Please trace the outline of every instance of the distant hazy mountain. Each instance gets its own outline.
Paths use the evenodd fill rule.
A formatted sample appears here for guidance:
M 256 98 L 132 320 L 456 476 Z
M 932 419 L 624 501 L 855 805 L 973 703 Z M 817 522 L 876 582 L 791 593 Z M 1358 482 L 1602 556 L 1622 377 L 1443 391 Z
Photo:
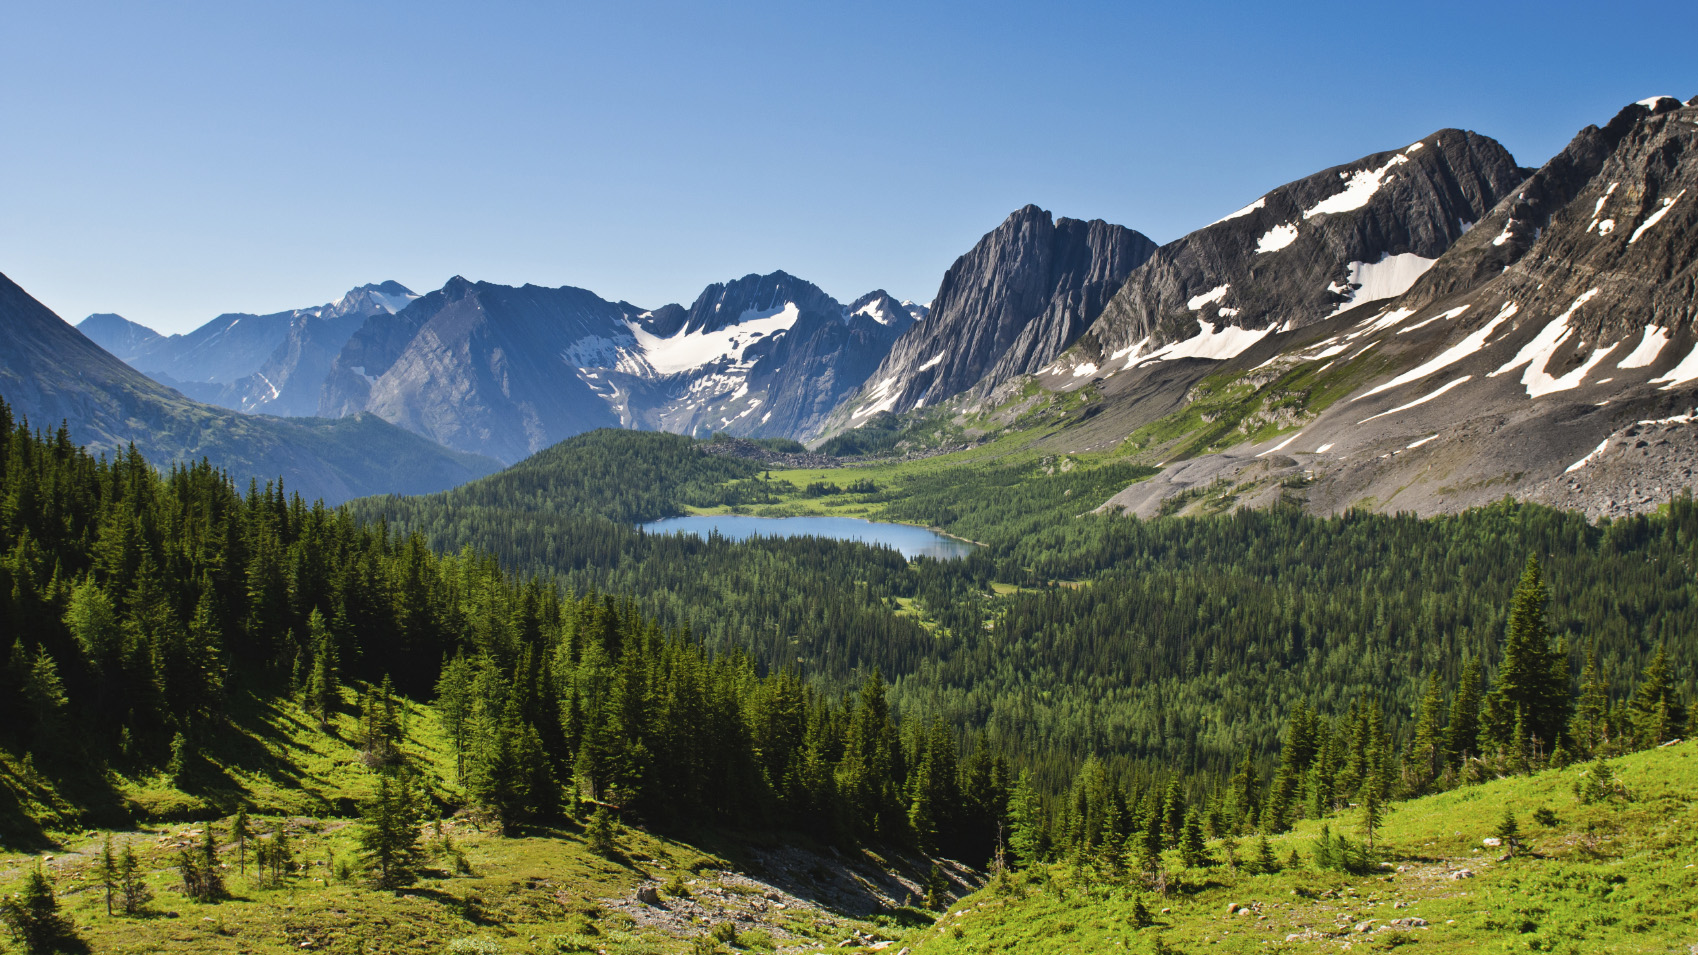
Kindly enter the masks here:
M 496 469 L 495 460 L 451 451 L 367 414 L 341 421 L 250 416 L 196 402 L 132 369 L 79 332 L 0 274 L 0 325 L 8 333 L 0 339 L 0 393 L 33 427 L 51 429 L 65 423 L 74 442 L 114 453 L 133 443 L 147 459 L 159 466 L 206 457 L 241 481 L 282 479 L 288 489 L 335 503 L 356 496 L 378 493 L 419 493 L 451 487 Z M 95 325 L 105 331 L 117 324 L 105 318 Z
M 675 304 L 647 311 L 576 288 L 508 287 L 458 278 L 395 314 L 373 315 L 348 339 L 326 377 L 318 410 L 329 417 L 367 411 L 453 447 L 515 461 L 573 434 L 610 425 L 699 434 L 721 430 L 740 435 L 811 435 L 845 395 L 860 385 L 923 308 L 874 291 L 846 308 L 814 285 L 779 271 L 709 286 L 688 308 Z
M 418 297 L 394 280 L 355 288 L 333 304 L 264 315 L 233 313 L 222 315 L 187 334 L 164 336 L 113 314 L 93 314 L 77 326 L 80 331 L 128 364 L 194 398 L 238 410 L 286 415 L 311 415 L 316 412 L 323 382 L 341 346 L 369 317 L 396 312 Z

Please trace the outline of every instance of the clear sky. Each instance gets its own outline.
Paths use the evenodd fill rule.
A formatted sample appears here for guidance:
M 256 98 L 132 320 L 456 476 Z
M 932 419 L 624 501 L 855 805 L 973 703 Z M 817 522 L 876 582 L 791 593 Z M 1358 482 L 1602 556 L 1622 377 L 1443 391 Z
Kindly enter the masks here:
M 226 310 L 263 312 L 324 303 L 356 284 L 392 278 L 426 292 L 455 274 L 502 283 L 572 284 L 646 307 L 692 299 L 707 283 L 782 268 L 846 301 L 875 287 L 925 302 L 952 261 L 1014 209 L 1031 201 L 1062 216 L 1109 219 L 1166 242 L 1239 207 L 1279 183 L 1456 125 L 1499 138 L 1524 165 L 1540 165 L 1582 128 L 1645 96 L 1698 94 L 1698 3 L 1059 3 L 496 3 L 358 2 L 267 4 L 226 1 L 202 4 L 6 3 L 0 63 L 0 269 L 70 321 L 111 310 L 164 331 L 185 331 Z

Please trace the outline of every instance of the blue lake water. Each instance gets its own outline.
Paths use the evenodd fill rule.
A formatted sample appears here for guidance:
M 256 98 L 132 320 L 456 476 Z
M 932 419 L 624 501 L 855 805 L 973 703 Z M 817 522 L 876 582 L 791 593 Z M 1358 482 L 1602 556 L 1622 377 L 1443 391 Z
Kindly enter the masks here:
M 967 555 L 976 545 L 922 527 L 839 517 L 798 517 L 774 518 L 737 515 L 695 515 L 663 519 L 642 525 L 648 533 L 695 534 L 705 538 L 714 532 L 727 539 L 744 540 L 754 536 L 775 537 L 811 536 L 845 540 L 855 540 L 892 547 L 909 559 L 924 556 L 940 559 L 958 558 Z

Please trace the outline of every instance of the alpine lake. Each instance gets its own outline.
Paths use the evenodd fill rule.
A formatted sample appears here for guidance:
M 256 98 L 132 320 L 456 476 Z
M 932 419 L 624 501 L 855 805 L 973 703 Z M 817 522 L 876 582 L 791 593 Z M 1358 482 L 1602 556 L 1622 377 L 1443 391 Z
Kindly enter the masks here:
M 875 546 L 889 546 L 911 560 L 920 557 L 952 559 L 966 556 L 979 545 L 923 527 L 842 517 L 808 516 L 775 518 L 725 514 L 721 515 L 694 515 L 661 519 L 640 525 L 645 532 L 653 534 L 694 534 L 706 538 L 714 534 L 726 539 L 740 541 L 755 537 L 815 537 L 859 541 Z

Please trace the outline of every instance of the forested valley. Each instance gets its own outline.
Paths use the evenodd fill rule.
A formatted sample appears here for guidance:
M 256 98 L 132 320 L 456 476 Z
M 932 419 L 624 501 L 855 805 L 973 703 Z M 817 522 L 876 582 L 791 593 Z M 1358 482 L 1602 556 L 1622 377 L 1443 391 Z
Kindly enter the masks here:
M 1285 508 L 1204 518 L 1131 519 L 1089 510 L 1141 472 L 1121 464 L 1067 471 L 1036 461 L 917 471 L 901 484 L 861 489 L 892 516 L 936 525 L 984 544 L 963 561 L 905 560 L 893 551 L 816 539 L 732 541 L 644 535 L 632 521 L 783 495 L 783 472 L 696 451 L 688 438 L 601 431 L 570 440 L 504 473 L 436 497 L 367 499 L 333 511 L 268 486 L 240 490 L 204 464 L 159 474 L 133 453 L 106 462 L 0 413 L 0 537 L 6 628 L 2 739 L 17 778 L 49 781 L 56 796 L 43 802 L 15 783 L 0 806 L 9 836 L 124 818 L 112 775 L 161 776 L 182 789 L 215 792 L 229 725 L 268 700 L 296 700 L 328 727 L 336 710 L 354 714 L 370 771 L 406 777 L 396 717 L 404 700 L 430 701 L 455 754 L 455 778 L 424 789 L 439 808 L 470 808 L 505 830 L 596 812 L 655 827 L 780 825 L 829 844 L 901 844 L 982 863 L 1100 853 L 1124 860 L 1137 844 L 1176 847 L 1192 836 L 1277 832 L 1298 818 L 1657 744 L 1682 732 L 1689 691 L 1697 508 L 1678 498 L 1660 515 L 1596 525 L 1557 510 L 1511 503 L 1432 520 L 1355 513 L 1326 520 Z

